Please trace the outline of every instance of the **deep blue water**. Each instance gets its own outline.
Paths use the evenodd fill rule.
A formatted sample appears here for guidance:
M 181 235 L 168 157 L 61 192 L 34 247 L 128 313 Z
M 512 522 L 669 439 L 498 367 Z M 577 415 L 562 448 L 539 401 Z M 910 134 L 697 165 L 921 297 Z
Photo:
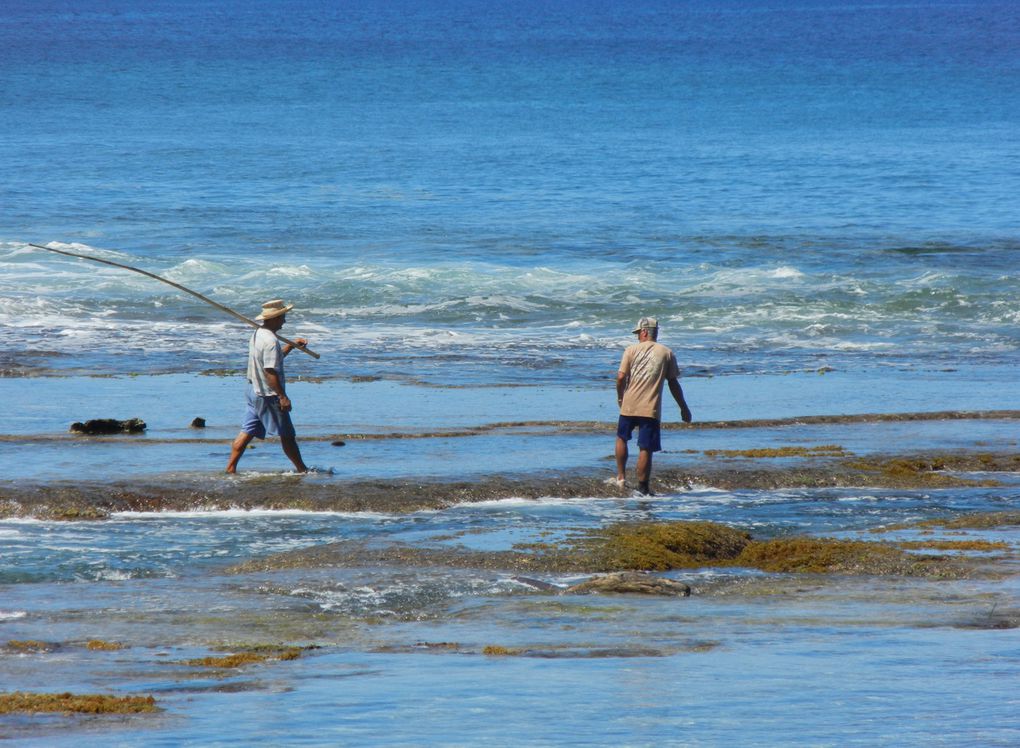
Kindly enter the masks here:
M 264 299 L 283 295 L 299 304 L 289 329 L 306 335 L 328 352 L 315 373 L 399 374 L 442 382 L 595 379 L 613 367 L 634 319 L 649 312 L 663 318 L 665 343 L 684 348 L 687 372 L 725 373 L 893 365 L 1011 365 L 1020 349 L 1017 262 L 1020 203 L 1020 7 L 1008 2 L 870 2 L 392 3 L 230 2 L 6 2 L 0 12 L 0 268 L 0 324 L 11 359 L 24 364 L 26 350 L 58 353 L 28 363 L 51 369 L 186 371 L 235 365 L 239 330 L 219 313 L 150 280 L 25 249 L 24 242 L 67 242 L 168 276 L 252 315 Z M 214 352 L 193 350 L 195 337 L 213 341 Z

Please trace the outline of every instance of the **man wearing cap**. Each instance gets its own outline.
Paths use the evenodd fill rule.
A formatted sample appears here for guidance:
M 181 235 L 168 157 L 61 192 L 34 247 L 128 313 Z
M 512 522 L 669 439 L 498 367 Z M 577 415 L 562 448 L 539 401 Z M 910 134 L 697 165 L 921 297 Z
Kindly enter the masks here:
M 615 452 L 617 468 L 616 485 L 624 486 L 626 465 L 628 458 L 628 444 L 634 430 L 638 429 L 637 443 L 640 450 L 637 466 L 638 490 L 641 494 L 651 495 L 649 485 L 653 453 L 661 450 L 660 431 L 663 383 L 667 381 L 670 392 L 680 409 L 683 422 L 691 422 L 692 416 L 678 381 L 679 369 L 674 353 L 667 347 L 657 342 L 658 324 L 655 317 L 642 317 L 633 332 L 638 335 L 638 342 L 628 347 L 623 354 L 616 381 L 616 388 L 620 409 Z
M 307 472 L 297 444 L 295 431 L 289 414 L 293 406 L 285 390 L 284 358 L 295 348 L 289 344 L 282 346 L 276 334 L 286 322 L 286 315 L 293 307 L 278 299 L 266 302 L 256 320 L 262 321 L 262 326 L 256 329 L 249 342 L 247 373 L 247 409 L 242 429 L 233 442 L 230 459 L 225 472 L 235 473 L 240 459 L 252 439 L 279 435 L 283 451 L 293 464 L 296 472 Z M 307 340 L 298 337 L 294 342 L 299 347 L 306 346 Z

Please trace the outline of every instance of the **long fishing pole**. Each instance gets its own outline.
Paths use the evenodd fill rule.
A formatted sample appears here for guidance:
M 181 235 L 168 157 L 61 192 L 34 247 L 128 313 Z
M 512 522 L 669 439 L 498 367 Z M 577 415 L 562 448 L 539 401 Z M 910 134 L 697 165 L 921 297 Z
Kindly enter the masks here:
M 197 298 L 234 317 L 256 328 L 262 327 L 259 323 L 199 293 L 158 275 L 141 269 L 124 264 L 92 256 L 29 243 L 28 246 L 63 255 L 92 261 L 135 272 L 165 283 Z M 319 354 L 304 346 L 299 346 L 292 341 L 280 335 L 276 335 L 280 340 L 296 349 L 309 355 L 316 359 L 320 358 Z

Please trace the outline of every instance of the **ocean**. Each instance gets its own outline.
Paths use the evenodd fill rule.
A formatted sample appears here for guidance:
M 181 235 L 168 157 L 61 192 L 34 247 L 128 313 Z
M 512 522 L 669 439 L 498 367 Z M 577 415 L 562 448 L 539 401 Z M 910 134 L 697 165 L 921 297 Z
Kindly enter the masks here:
M 868 539 L 876 528 L 1018 509 L 1016 470 L 993 470 L 998 485 L 804 485 L 797 458 L 735 460 L 722 451 L 837 446 L 849 455 L 1016 453 L 1017 364 L 1020 354 L 1020 4 L 995 1 L 637 0 L 631 2 L 198 0 L 5 0 L 0 16 L 0 394 L 9 405 L 0 434 L 0 689 L 153 694 L 164 711 L 155 718 L 0 717 L 0 737 L 39 745 L 114 744 L 623 745 L 1012 745 L 1020 738 L 1011 681 L 1020 657 L 1014 626 L 975 625 L 988 610 L 1017 623 L 1016 525 L 971 532 L 1012 549 L 1002 577 L 951 581 L 803 575 L 711 568 L 666 573 L 695 587 L 689 600 L 546 596 L 507 570 L 387 564 L 248 571 L 241 564 L 338 541 L 459 546 L 493 553 L 632 520 L 704 520 L 748 529 L 755 537 L 811 536 Z M 246 326 L 192 297 L 137 273 L 46 252 L 31 243 L 90 255 L 153 272 L 252 317 L 269 298 L 295 304 L 282 334 L 306 337 L 321 360 L 295 353 L 286 360 L 300 443 L 315 475 L 296 477 L 273 441 L 256 445 L 236 479 L 220 475 L 241 419 Z M 670 400 L 653 502 L 590 487 L 612 474 L 615 370 L 638 317 L 658 316 L 662 341 L 676 352 L 696 427 L 682 429 Z M 259 644 L 311 647 L 298 660 L 210 674 L 165 665 L 224 647 Z M 142 417 L 146 434 L 92 439 L 67 434 L 71 421 Z M 111 655 L 78 646 L 91 636 L 125 644 Z M 55 518 L 66 500 L 99 513 Z M 566 589 L 579 575 L 546 573 L 542 581 Z M 766 467 L 784 476 L 771 483 L 747 472 Z M 527 656 L 485 656 L 489 644 Z M 27 653 L 9 642 L 43 641 Z

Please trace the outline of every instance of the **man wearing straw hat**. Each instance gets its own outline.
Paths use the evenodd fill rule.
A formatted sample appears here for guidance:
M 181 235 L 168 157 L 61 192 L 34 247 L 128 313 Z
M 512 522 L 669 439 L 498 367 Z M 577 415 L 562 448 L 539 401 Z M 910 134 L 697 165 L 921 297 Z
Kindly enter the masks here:
M 693 419 L 678 380 L 679 368 L 674 354 L 668 347 L 656 342 L 659 330 L 656 317 L 642 317 L 633 332 L 638 335 L 638 342 L 628 347 L 623 354 L 616 381 L 616 387 L 620 409 L 615 452 L 617 467 L 617 477 L 611 480 L 623 488 L 628 457 L 628 444 L 634 430 L 638 430 L 637 444 L 640 450 L 637 466 L 638 492 L 645 495 L 652 494 L 649 486 L 653 453 L 661 450 L 660 435 L 663 384 L 667 382 L 671 394 L 679 407 L 682 420 L 688 423 Z
M 247 369 L 247 410 L 242 428 L 232 444 L 231 456 L 226 469 L 226 473 L 235 473 L 240 459 L 252 439 L 279 435 L 283 451 L 293 464 L 296 472 L 308 472 L 297 444 L 295 431 L 290 416 L 292 405 L 285 388 L 284 358 L 296 347 L 304 347 L 308 341 L 298 337 L 293 343 L 282 346 L 276 334 L 286 322 L 286 315 L 293 307 L 278 299 L 269 301 L 262 305 L 262 311 L 255 319 L 262 322 L 262 326 L 256 329 L 250 340 Z

